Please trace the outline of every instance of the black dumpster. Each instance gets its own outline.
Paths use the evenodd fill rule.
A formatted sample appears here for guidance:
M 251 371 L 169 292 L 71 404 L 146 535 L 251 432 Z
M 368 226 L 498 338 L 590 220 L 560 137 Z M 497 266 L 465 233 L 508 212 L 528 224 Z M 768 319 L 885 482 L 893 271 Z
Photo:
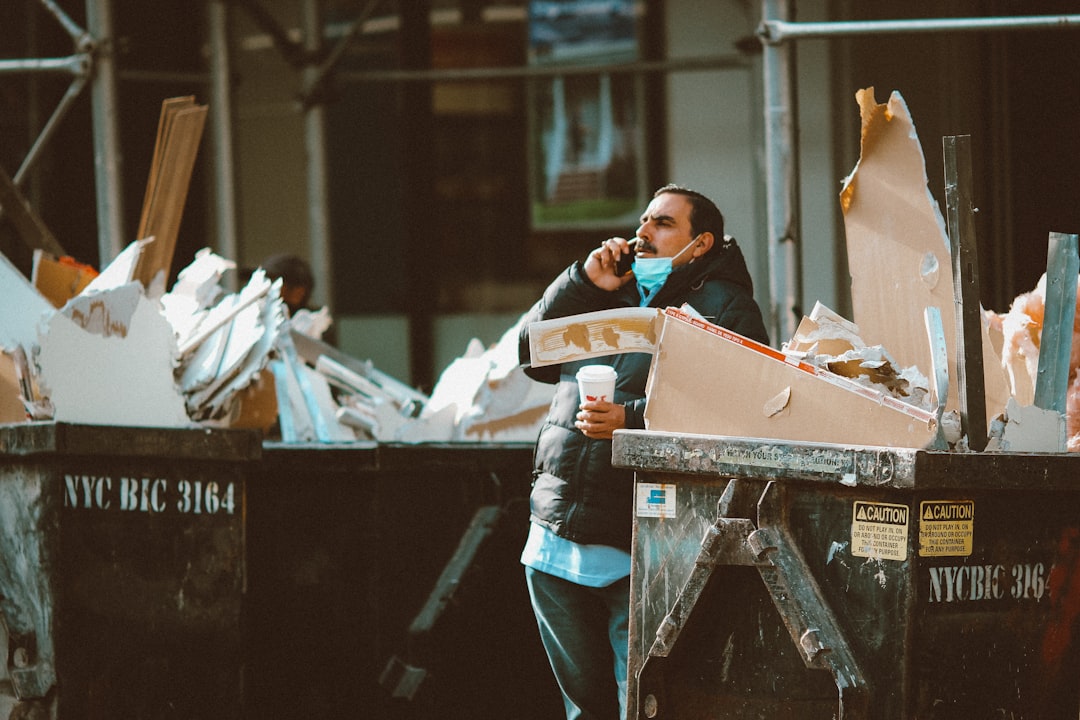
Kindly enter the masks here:
M 491 718 L 547 720 L 562 713 L 558 691 L 547 664 L 532 615 L 519 556 L 527 534 L 532 444 L 513 443 L 356 443 L 342 444 L 264 444 L 260 470 L 248 484 L 248 699 L 251 718 Z
M 877 719 L 1076 718 L 1080 712 L 1080 641 L 1080 456 L 1063 454 L 958 453 L 625 431 L 615 433 L 614 463 L 636 469 L 630 636 L 629 718 L 724 718 Z
M 5 681 L 0 684 L 0 707 L 14 717 L 97 718 L 239 718 L 243 699 L 243 647 L 241 619 L 244 584 L 244 514 L 246 469 L 262 452 L 259 434 L 237 430 L 165 429 L 30 423 L 0 426 L 0 602 L 6 646 Z

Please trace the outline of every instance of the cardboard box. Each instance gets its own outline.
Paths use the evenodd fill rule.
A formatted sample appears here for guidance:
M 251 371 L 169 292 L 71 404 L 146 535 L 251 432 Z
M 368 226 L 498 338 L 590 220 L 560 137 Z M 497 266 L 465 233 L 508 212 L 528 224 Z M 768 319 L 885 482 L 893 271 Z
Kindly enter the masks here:
M 10 423 L 25 422 L 27 418 L 27 412 L 22 400 L 22 385 L 16 365 L 16 359 L 4 349 L 0 347 L 0 423 Z
M 665 313 L 647 387 L 646 426 L 655 431 L 891 447 L 928 447 L 936 436 L 935 415 L 837 375 L 783 355 L 776 350 L 670 307 Z
M 34 251 L 34 257 L 31 282 L 56 308 L 61 308 L 71 299 L 83 291 L 98 274 L 96 270 L 69 257 L 56 258 L 38 249 Z
M 233 399 L 232 411 L 228 416 L 226 425 L 232 428 L 255 429 L 267 434 L 277 421 L 278 410 L 276 386 L 273 374 L 269 369 L 262 369 L 251 384 L 236 393 Z

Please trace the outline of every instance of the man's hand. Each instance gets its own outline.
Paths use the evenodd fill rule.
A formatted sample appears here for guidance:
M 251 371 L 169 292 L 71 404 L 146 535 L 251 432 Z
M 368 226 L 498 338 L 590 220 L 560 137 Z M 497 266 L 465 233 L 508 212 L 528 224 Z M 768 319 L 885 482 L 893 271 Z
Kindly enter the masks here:
M 614 237 L 606 240 L 595 250 L 590 253 L 584 262 L 584 271 L 592 283 L 602 289 L 610 291 L 617 290 L 631 280 L 633 276 L 630 272 L 620 278 L 616 273 L 616 264 L 623 255 L 630 252 L 630 244 L 626 239 L 619 237 Z
M 625 409 L 623 405 L 604 401 L 594 401 L 581 404 L 575 425 L 580 431 L 588 437 L 596 439 L 611 439 L 615 430 L 625 428 Z

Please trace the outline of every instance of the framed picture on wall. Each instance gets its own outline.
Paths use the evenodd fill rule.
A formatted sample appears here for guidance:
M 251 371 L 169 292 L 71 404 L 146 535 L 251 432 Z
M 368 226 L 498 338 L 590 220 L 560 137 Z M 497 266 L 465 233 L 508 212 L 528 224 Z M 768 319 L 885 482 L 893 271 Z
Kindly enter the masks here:
M 640 3 L 630 0 L 531 0 L 529 7 L 529 61 L 532 66 L 566 69 L 566 73 L 544 74 L 531 81 L 529 97 L 529 162 L 532 227 L 548 230 L 635 225 L 645 196 L 643 97 L 641 76 L 610 67 L 635 61 L 639 55 L 637 34 Z

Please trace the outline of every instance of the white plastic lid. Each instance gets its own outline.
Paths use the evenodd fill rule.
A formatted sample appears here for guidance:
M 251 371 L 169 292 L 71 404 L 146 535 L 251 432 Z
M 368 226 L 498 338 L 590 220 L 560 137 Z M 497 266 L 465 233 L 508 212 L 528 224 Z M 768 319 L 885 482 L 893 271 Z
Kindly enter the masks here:
M 588 365 L 580 368 L 575 376 L 580 381 L 590 381 L 594 382 L 612 380 L 617 377 L 617 373 L 613 367 L 606 365 Z

